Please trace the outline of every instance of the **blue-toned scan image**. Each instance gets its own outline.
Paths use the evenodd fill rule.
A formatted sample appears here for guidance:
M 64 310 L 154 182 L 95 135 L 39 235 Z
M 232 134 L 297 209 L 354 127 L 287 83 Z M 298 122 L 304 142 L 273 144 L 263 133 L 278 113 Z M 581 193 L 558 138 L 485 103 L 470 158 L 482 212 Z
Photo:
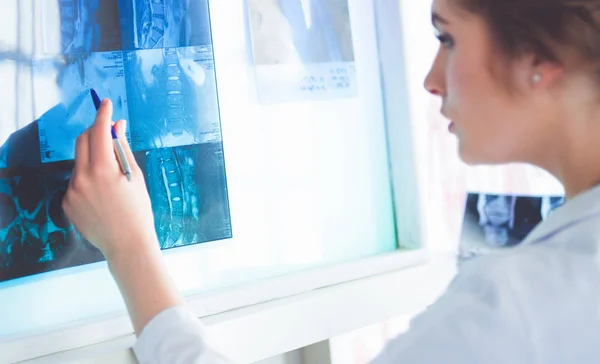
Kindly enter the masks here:
M 204 143 L 202 144 L 183 147 L 156 149 L 151 151 L 136 153 L 136 159 L 144 173 L 153 208 L 156 228 L 161 248 L 165 249 L 227 238 L 231 238 L 231 229 L 225 169 L 223 161 L 222 143 Z
M 60 14 L 60 32 L 61 42 L 60 42 L 62 53 L 78 53 L 99 52 L 115 50 L 120 50 L 122 46 L 121 33 L 119 24 L 118 5 L 117 0 L 58 0 L 58 10 Z M 45 19 L 52 20 L 51 14 L 41 14 Z M 50 0 L 42 0 L 47 3 Z M 52 9 L 48 7 L 43 9 Z
M 124 74 L 122 52 L 103 52 L 101 53 L 79 54 L 63 56 L 64 62 L 58 66 L 57 77 L 57 87 L 50 91 L 44 83 L 35 89 L 38 101 L 48 97 L 54 92 L 59 104 L 46 112 L 38 119 L 38 128 L 40 147 L 40 156 L 42 163 L 74 159 L 75 139 L 94 122 L 96 111 L 89 92 L 93 87 L 102 98 L 110 98 L 113 103 L 113 120 L 128 119 L 128 112 L 126 102 L 126 88 Z M 34 64 L 34 73 L 38 73 L 42 79 L 42 69 L 36 69 Z
M 0 179 L 0 281 L 4 281 L 100 261 L 104 259 L 101 252 L 88 243 L 67 219 L 61 206 L 62 199 L 66 191 L 71 172 L 72 162 L 47 164 L 39 168 L 30 168 L 14 176 L 4 176 L 13 171 L 3 169 Z M 222 143 L 204 143 L 197 145 L 173 148 L 165 148 L 136 153 L 135 157 L 143 172 L 152 204 L 157 235 L 162 250 L 229 238 L 232 236 Z
M 220 141 L 220 123 L 212 49 L 209 45 L 197 47 L 171 48 L 125 52 L 125 67 L 132 149 L 136 151 Z
M 459 248 L 459 258 L 464 261 L 480 255 L 488 254 L 497 250 L 518 246 L 536 226 L 545 219 L 556 209 L 564 203 L 564 196 L 527 196 L 503 194 L 468 193 L 466 202 Z
M 23 9 L 23 2 L 16 0 L 7 12 L 20 19 L 20 25 L 7 37 L 0 36 L 0 75 L 16 85 L 14 97 L 0 99 L 0 107 L 4 117 L 0 122 L 0 282 L 102 261 L 102 253 L 88 243 L 68 220 L 62 209 L 62 201 L 72 172 L 76 138 L 93 123 L 96 113 L 90 93 L 93 87 L 101 98 L 111 98 L 114 107 L 113 120 L 127 119 L 128 139 L 144 175 L 151 200 L 160 247 L 166 249 L 230 238 L 232 234 L 209 15 L 207 0 L 31 0 L 34 8 L 31 18 Z M 19 39 L 33 42 L 31 53 L 26 53 Z
M 0 281 L 8 280 L 69 267 L 96 262 L 103 259 L 102 253 L 86 242 L 67 219 L 61 207 L 62 199 L 66 190 L 71 170 L 64 167 L 54 168 L 56 165 L 14 176 L 3 176 L 0 180 Z
M 123 43 L 123 49 L 127 50 L 138 49 L 147 49 L 194 46 L 211 44 L 211 32 L 209 18 L 208 0 L 119 0 L 119 10 Z

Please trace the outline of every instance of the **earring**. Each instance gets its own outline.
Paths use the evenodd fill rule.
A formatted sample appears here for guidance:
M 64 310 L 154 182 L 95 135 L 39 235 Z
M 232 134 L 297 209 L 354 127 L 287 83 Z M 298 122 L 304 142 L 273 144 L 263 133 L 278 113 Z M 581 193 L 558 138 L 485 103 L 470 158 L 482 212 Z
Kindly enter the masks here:
M 542 77 L 539 73 L 535 73 L 532 78 L 533 83 L 535 84 L 539 83 L 542 79 Z

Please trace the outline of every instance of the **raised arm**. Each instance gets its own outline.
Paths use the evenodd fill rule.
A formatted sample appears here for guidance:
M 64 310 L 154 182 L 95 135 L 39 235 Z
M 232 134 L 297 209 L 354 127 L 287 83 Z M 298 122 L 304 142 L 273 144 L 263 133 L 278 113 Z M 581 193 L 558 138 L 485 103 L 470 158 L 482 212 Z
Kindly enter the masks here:
M 142 173 L 133 156 L 125 137 L 125 121 L 120 121 L 115 124 L 118 136 L 124 146 L 133 171 L 132 181 L 128 181 L 122 172 L 116 159 L 111 135 L 112 117 L 112 102 L 104 100 L 93 125 L 77 139 L 75 166 L 66 196 L 63 201 L 63 207 L 67 216 L 90 243 L 99 248 L 107 259 L 110 270 L 123 296 L 138 339 L 134 349 L 141 363 L 224 363 L 229 362 L 206 344 L 199 320 L 185 306 L 185 301 L 177 290 L 166 269 L 160 251 L 155 230 L 150 200 Z

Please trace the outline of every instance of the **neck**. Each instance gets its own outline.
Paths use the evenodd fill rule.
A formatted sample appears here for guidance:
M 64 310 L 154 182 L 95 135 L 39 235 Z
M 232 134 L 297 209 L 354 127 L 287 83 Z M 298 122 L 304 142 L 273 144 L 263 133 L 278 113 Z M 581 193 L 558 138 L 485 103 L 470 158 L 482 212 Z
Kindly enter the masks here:
M 567 199 L 570 199 L 583 192 L 600 184 L 600 173 L 595 176 L 590 178 L 586 178 L 582 176 L 578 178 L 570 178 L 566 177 L 562 178 L 559 177 L 559 179 L 562 183 L 565 189 Z
M 579 194 L 599 184 L 600 184 L 600 122 L 590 122 L 585 130 L 575 131 L 571 129 L 561 138 L 563 143 L 554 143 L 551 154 L 540 166 L 545 169 L 553 175 L 563 184 L 567 199 L 570 199 Z M 568 142 L 564 143 L 566 134 Z

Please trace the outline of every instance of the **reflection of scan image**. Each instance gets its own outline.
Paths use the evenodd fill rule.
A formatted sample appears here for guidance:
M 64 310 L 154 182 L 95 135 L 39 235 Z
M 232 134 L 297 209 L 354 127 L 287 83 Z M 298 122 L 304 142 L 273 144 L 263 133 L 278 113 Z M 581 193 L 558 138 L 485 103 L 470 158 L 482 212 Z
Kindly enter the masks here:
M 544 196 L 546 197 L 542 197 L 542 209 L 541 213 L 543 219 L 546 219 L 555 209 L 564 204 L 565 200 L 565 196 Z
M 200 47 L 174 48 L 125 52 L 125 66 L 128 88 L 127 92 L 132 146 L 134 151 L 195 144 L 207 142 L 220 141 L 220 124 L 214 67 L 211 46 Z
M 123 36 L 123 49 L 149 49 L 169 47 L 181 47 L 211 44 L 208 0 L 119 0 L 120 17 Z
M 514 205 L 516 200 L 516 196 L 481 196 L 478 202 L 479 226 L 483 226 L 485 241 L 492 246 L 499 247 L 513 245 L 509 235 L 509 229 L 514 228 Z
M 122 46 L 117 0 L 35 0 L 35 9 L 40 13 L 35 15 L 36 21 L 42 20 L 37 26 L 41 27 L 39 35 L 36 40 L 38 52 L 44 54 L 101 52 L 105 51 L 120 50 Z M 60 39 L 60 44 L 56 44 L 56 39 Z M 56 49 L 57 45 L 61 49 Z
M 144 173 L 153 207 L 157 232 L 162 249 L 170 248 L 232 237 L 231 231 L 222 148 L 221 143 L 205 143 L 205 144 L 174 148 L 166 148 L 138 153 L 136 157 Z
M 249 0 L 249 16 L 251 28 L 255 63 L 260 64 L 306 63 L 349 62 L 354 61 L 354 55 L 347 0 Z
M 101 253 L 83 240 L 68 221 L 61 207 L 63 197 L 67 187 L 70 170 L 49 172 L 35 172 L 13 177 L 0 178 L 0 281 L 17 278 L 63 268 L 99 261 L 103 259 Z
M 57 71 L 57 84 L 55 90 L 49 90 L 43 84 L 35 89 L 36 99 L 41 110 L 35 114 L 41 114 L 38 121 L 39 125 L 40 153 L 42 162 L 48 162 L 73 159 L 75 142 L 78 135 L 91 125 L 95 117 L 96 111 L 90 95 L 90 89 L 94 88 L 101 97 L 109 98 L 113 101 L 114 109 L 113 116 L 114 120 L 127 118 L 126 94 L 123 67 L 122 52 L 106 52 L 104 53 L 82 54 L 64 56 L 64 62 Z M 40 70 L 37 74 L 40 79 L 46 76 Z
M 495 250 L 515 246 L 521 243 L 536 225 L 544 219 L 565 200 L 561 197 L 537 197 L 506 195 L 476 194 L 468 194 L 460 245 L 460 253 L 462 257 L 485 254 L 489 253 Z

